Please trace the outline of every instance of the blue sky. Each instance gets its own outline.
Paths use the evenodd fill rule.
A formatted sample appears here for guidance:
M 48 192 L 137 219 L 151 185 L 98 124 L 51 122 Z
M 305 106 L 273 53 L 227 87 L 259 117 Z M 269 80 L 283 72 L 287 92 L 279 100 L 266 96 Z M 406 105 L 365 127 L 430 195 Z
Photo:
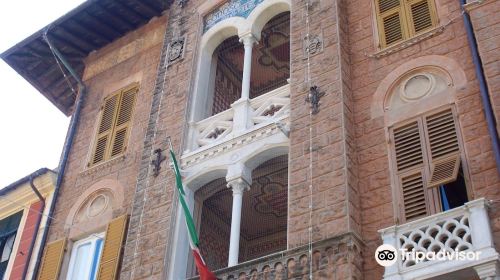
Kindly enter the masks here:
M 57 167 L 65 136 L 69 119 L 3 61 L 0 59 L 0 82 L 2 89 L 0 96 L 0 129 L 1 133 L 0 144 L 0 188 L 1 188 L 42 167 L 53 168 Z M 26 0 L 24 1 L 4 1 L 0 14 L 0 52 L 4 51 L 40 29 L 85 1 L 79 0 Z

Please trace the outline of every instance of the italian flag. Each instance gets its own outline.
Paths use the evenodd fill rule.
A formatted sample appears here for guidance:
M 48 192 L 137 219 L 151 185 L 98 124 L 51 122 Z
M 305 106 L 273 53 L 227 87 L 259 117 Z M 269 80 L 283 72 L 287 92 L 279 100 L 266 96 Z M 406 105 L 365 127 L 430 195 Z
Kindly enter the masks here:
M 176 158 L 171 143 L 170 146 L 170 155 L 175 175 L 176 183 L 179 194 L 179 200 L 182 207 L 189 236 L 190 245 L 193 255 L 196 266 L 199 274 L 200 280 L 217 280 L 214 274 L 209 269 L 203 259 L 199 250 L 199 241 L 193 219 L 185 200 L 185 194 L 182 182 L 182 178 L 180 172 Z

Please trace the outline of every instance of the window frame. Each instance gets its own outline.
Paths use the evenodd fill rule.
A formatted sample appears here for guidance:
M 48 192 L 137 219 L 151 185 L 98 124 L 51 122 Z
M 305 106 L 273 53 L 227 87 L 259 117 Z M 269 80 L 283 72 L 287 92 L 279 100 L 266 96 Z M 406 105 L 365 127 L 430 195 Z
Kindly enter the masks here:
M 91 264 L 91 270 L 87 272 L 86 278 L 88 279 L 93 270 L 96 278 L 97 277 L 100 263 L 100 261 L 103 250 L 105 239 L 105 232 L 100 232 L 102 233 L 94 234 L 83 239 L 78 240 L 73 243 L 69 260 L 68 270 L 66 274 L 66 279 L 72 279 L 74 271 L 73 270 L 75 266 L 76 262 L 76 258 L 77 248 L 90 242 L 91 246 L 90 252 L 93 252 L 92 257 Z M 99 252 L 97 256 L 95 254 L 98 239 L 101 240 L 101 247 Z M 94 264 L 94 260 L 97 260 Z M 92 268 L 95 267 L 95 269 Z
M 453 116 L 459 151 L 458 152 L 460 159 L 467 196 L 469 200 L 473 198 L 470 188 L 470 183 L 468 171 L 468 166 L 464 150 L 464 145 L 457 112 L 455 106 L 446 105 L 411 117 L 387 127 L 389 155 L 391 170 L 391 183 L 395 199 L 394 203 L 396 223 L 399 224 L 405 223 L 422 217 L 410 219 L 406 219 L 405 214 L 405 208 L 403 195 L 403 191 L 401 183 L 402 174 L 412 174 L 421 169 L 422 175 L 424 192 L 427 212 L 426 216 L 443 212 L 441 202 L 441 195 L 438 187 L 428 187 L 428 180 L 431 175 L 432 161 L 428 133 L 423 131 L 427 129 L 425 121 L 426 116 L 434 115 L 450 109 Z M 396 156 L 394 136 L 394 130 L 416 121 L 419 125 L 420 140 L 422 151 L 423 163 L 418 166 L 398 171 Z
M 378 48 L 383 49 L 400 44 L 437 27 L 439 23 L 439 19 L 437 10 L 435 0 L 399 0 L 399 5 L 381 13 L 379 5 L 380 0 L 374 0 L 374 10 L 377 29 Z M 411 11 L 411 6 L 421 1 L 428 1 L 430 16 L 432 22 L 431 26 L 417 32 L 416 33 L 413 18 Z M 397 13 L 399 13 L 400 19 L 400 24 L 402 35 L 402 39 L 389 44 L 386 43 L 386 34 L 384 28 L 384 24 L 383 19 Z
M 103 98 L 99 110 L 97 121 L 95 125 L 95 129 L 88 160 L 87 163 L 87 168 L 91 168 L 100 165 L 113 159 L 122 156 L 127 150 L 131 132 L 131 128 L 134 118 L 135 107 L 137 102 L 138 94 L 140 89 L 138 81 L 133 83 L 118 90 L 117 90 Z M 117 125 L 118 117 L 121 107 L 122 98 L 124 93 L 131 91 L 132 90 L 136 91 L 135 92 L 130 114 L 130 120 L 125 124 Z M 116 96 L 117 99 L 113 114 L 111 127 L 109 132 L 105 133 L 98 133 L 104 116 L 104 109 L 106 102 Z M 117 131 L 128 127 L 124 140 L 122 151 L 116 155 L 112 155 L 112 152 L 115 138 Z M 106 143 L 104 155 L 101 161 L 94 163 L 95 154 L 98 147 L 99 138 L 104 134 L 108 134 L 109 138 Z

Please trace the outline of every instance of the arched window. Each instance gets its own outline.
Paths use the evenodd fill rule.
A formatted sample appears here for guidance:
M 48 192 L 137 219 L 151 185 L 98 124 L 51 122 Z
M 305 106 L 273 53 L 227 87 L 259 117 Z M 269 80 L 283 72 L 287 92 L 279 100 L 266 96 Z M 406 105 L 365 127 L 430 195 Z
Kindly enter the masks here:
M 452 104 L 454 97 L 453 80 L 449 73 L 440 67 L 429 65 L 412 69 L 403 74 L 394 81 L 388 92 L 384 101 L 385 120 L 388 125 L 389 139 L 393 166 L 392 170 L 396 196 L 397 205 L 396 209 L 400 209 L 399 217 L 401 222 L 405 222 L 461 206 L 468 201 L 468 196 L 466 184 L 465 156 L 462 152 L 462 147 L 458 119 Z
M 287 81 L 290 75 L 290 12 L 283 12 L 273 17 L 263 28 L 260 41 L 252 46 L 252 54 L 250 80 L 249 98 L 252 99 L 262 95 L 287 84 Z M 213 96 L 209 115 L 214 115 L 229 109 L 233 103 L 242 97 L 242 83 L 244 72 L 244 62 L 245 50 L 238 36 L 232 36 L 221 43 L 215 50 L 213 56 L 212 68 L 214 80 L 212 83 Z
M 264 27 L 261 34 L 261 38 L 257 45 L 253 46 L 251 79 L 250 86 L 250 99 L 255 98 L 287 84 L 290 74 L 290 12 L 283 12 L 273 17 Z
M 261 164 L 252 171 L 252 184 L 243 195 L 241 215 L 239 253 L 238 262 L 243 262 L 284 250 L 286 250 L 287 242 L 287 214 L 288 192 L 288 155 L 283 155 L 268 160 Z M 198 224 L 200 240 L 200 249 L 208 266 L 213 270 L 226 267 L 228 263 L 228 256 L 232 217 L 233 191 L 227 185 L 225 178 L 219 178 L 206 184 L 195 193 L 195 199 L 199 208 L 195 210 Z

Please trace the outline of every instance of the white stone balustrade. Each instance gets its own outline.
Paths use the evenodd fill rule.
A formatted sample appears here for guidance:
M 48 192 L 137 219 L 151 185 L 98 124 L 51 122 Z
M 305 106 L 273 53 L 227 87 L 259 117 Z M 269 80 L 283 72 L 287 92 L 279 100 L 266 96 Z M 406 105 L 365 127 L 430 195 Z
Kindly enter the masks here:
M 489 265 L 496 268 L 499 256 L 494 246 L 487 210 L 487 203 L 485 199 L 479 199 L 467 203 L 463 206 L 404 224 L 380 230 L 383 242 L 393 246 L 398 250 L 398 260 L 396 264 L 385 268 L 384 279 L 396 280 L 409 279 L 425 279 L 442 275 L 466 268 L 474 269 L 480 274 L 479 268 Z M 472 260 L 462 259 L 454 260 L 430 260 L 418 262 L 412 259 L 405 259 L 400 252 L 405 249 L 409 251 L 415 250 L 423 253 L 445 251 L 451 253 L 457 252 L 470 253 L 475 253 L 478 257 Z M 481 279 L 498 279 L 485 275 L 479 275 Z
M 190 134 L 191 142 L 189 145 L 189 152 L 196 152 L 198 149 L 212 146 L 262 127 L 271 123 L 283 120 L 289 116 L 290 106 L 290 87 L 288 84 L 253 99 L 237 100 L 232 106 L 232 108 L 210 117 L 190 124 Z

